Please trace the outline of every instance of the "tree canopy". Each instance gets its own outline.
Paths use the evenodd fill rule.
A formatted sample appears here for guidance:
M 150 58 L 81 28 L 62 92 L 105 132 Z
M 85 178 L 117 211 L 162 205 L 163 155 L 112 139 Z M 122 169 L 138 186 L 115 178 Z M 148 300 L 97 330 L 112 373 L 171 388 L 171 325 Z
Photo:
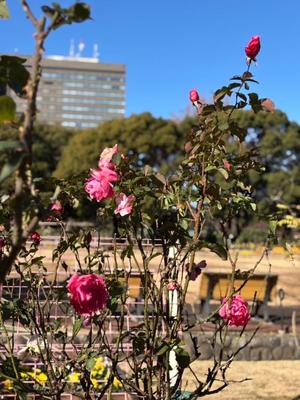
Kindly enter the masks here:
M 123 148 L 126 154 L 139 155 L 138 162 L 141 166 L 148 164 L 155 168 L 160 169 L 167 170 L 178 156 L 183 145 L 184 139 L 181 131 L 175 122 L 154 117 L 149 113 L 144 113 L 139 115 L 134 115 L 128 118 L 117 120 L 108 121 L 95 129 L 81 131 L 72 137 L 68 144 L 64 149 L 62 156 L 58 164 L 54 175 L 57 177 L 66 177 L 87 171 L 92 167 L 96 166 L 100 153 L 104 147 L 112 146 L 118 142 L 122 153 Z

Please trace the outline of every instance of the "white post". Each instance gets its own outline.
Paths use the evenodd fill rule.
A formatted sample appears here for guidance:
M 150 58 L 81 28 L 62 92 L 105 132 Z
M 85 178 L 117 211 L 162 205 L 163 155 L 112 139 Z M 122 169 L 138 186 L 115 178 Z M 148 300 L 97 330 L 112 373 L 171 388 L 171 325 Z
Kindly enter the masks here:
M 170 352 L 169 357 L 169 362 L 171 369 L 169 375 L 171 387 L 175 386 L 178 374 L 178 364 L 176 358 L 176 354 L 173 348 Z M 169 298 L 169 316 L 174 319 L 176 319 L 178 310 L 178 290 L 176 289 L 174 290 L 169 290 L 168 294 Z M 174 246 L 169 249 L 169 259 L 171 259 L 175 258 L 176 254 L 176 247 Z

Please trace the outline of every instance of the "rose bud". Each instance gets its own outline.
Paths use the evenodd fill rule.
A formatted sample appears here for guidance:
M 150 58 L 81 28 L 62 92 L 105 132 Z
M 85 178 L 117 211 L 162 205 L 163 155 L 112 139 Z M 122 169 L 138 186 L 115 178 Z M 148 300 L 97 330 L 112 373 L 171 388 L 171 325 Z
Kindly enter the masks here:
M 261 46 L 260 41 L 260 36 L 253 36 L 250 40 L 245 48 L 245 52 L 247 56 L 247 63 L 248 63 L 252 60 L 256 61 L 255 60 L 255 59 L 260 50 Z
M 174 281 L 172 281 L 168 283 L 167 288 L 170 291 L 174 291 L 178 289 L 180 288 L 178 287 L 180 287 L 178 283 Z
M 192 103 L 198 102 L 199 100 L 199 95 L 197 90 L 196 89 L 192 89 L 189 94 L 189 98 Z
M 34 232 L 33 231 L 31 235 L 31 239 L 35 244 L 39 244 L 41 239 L 41 237 L 39 233 L 35 231 Z

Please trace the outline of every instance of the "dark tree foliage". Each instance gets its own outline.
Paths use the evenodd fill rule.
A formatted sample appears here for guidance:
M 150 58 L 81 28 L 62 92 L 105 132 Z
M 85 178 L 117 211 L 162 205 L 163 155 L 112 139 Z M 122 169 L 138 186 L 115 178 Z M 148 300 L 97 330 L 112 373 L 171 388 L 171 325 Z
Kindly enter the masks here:
M 139 155 L 137 163 L 141 166 L 148 164 L 155 168 L 164 172 L 172 169 L 172 165 L 178 157 L 183 146 L 183 137 L 182 132 L 174 122 L 154 117 L 149 113 L 145 113 L 138 115 L 134 115 L 128 118 L 104 122 L 99 128 L 78 132 L 70 141 L 64 149 L 62 157 L 55 172 L 55 176 L 60 177 L 69 177 L 83 172 L 87 172 L 92 165 L 96 166 L 101 150 L 105 147 L 112 146 L 117 143 L 120 145 L 121 152 L 126 149 L 126 154 Z
M 267 205 L 271 207 L 277 203 L 295 204 L 299 204 L 300 198 L 300 128 L 297 123 L 289 121 L 286 115 L 282 112 L 278 111 L 271 113 L 266 113 L 260 112 L 256 114 L 249 111 L 244 111 L 236 114 L 236 117 L 241 126 L 247 128 L 248 134 L 246 140 L 249 145 L 258 147 L 260 156 L 262 163 L 265 167 L 265 172 L 261 175 L 254 173 L 250 175 L 251 182 L 255 184 L 257 200 L 262 204 Z

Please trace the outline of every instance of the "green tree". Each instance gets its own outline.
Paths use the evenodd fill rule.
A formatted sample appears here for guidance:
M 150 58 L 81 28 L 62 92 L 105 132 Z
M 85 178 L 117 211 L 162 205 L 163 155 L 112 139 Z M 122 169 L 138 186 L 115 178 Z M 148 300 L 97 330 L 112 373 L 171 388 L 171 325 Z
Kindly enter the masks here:
M 33 171 L 34 177 L 45 178 L 51 177 L 51 176 L 54 171 L 61 156 L 63 149 L 74 134 L 74 130 L 67 129 L 57 125 L 49 125 L 40 123 L 35 126 L 33 133 Z M 0 124 L 0 140 L 18 140 L 19 131 L 14 125 L 9 124 Z M 2 153 L 0 157 L 0 165 L 3 165 L 6 156 Z
M 248 145 L 259 147 L 259 154 L 261 161 L 265 166 L 265 172 L 261 175 L 254 173 L 250 174 L 251 183 L 255 184 L 257 200 L 264 206 L 271 207 L 277 203 L 282 202 L 288 204 L 299 204 L 300 200 L 300 126 L 296 123 L 288 120 L 287 115 L 280 111 L 269 113 L 260 112 L 256 114 L 251 111 L 242 111 L 235 116 L 240 126 L 247 129 L 247 134 L 246 141 Z
M 138 164 L 141 166 L 148 164 L 155 168 L 160 169 L 164 172 L 170 170 L 181 151 L 184 142 L 182 132 L 175 122 L 153 117 L 150 113 L 145 113 L 138 115 L 134 115 L 126 119 L 107 121 L 98 128 L 79 132 L 72 138 L 64 149 L 61 159 L 54 174 L 57 177 L 69 177 L 84 172 L 88 171 L 91 166 L 96 166 L 101 150 L 105 147 L 112 146 L 117 143 L 120 145 L 121 151 L 126 149 L 126 154 L 138 155 Z

